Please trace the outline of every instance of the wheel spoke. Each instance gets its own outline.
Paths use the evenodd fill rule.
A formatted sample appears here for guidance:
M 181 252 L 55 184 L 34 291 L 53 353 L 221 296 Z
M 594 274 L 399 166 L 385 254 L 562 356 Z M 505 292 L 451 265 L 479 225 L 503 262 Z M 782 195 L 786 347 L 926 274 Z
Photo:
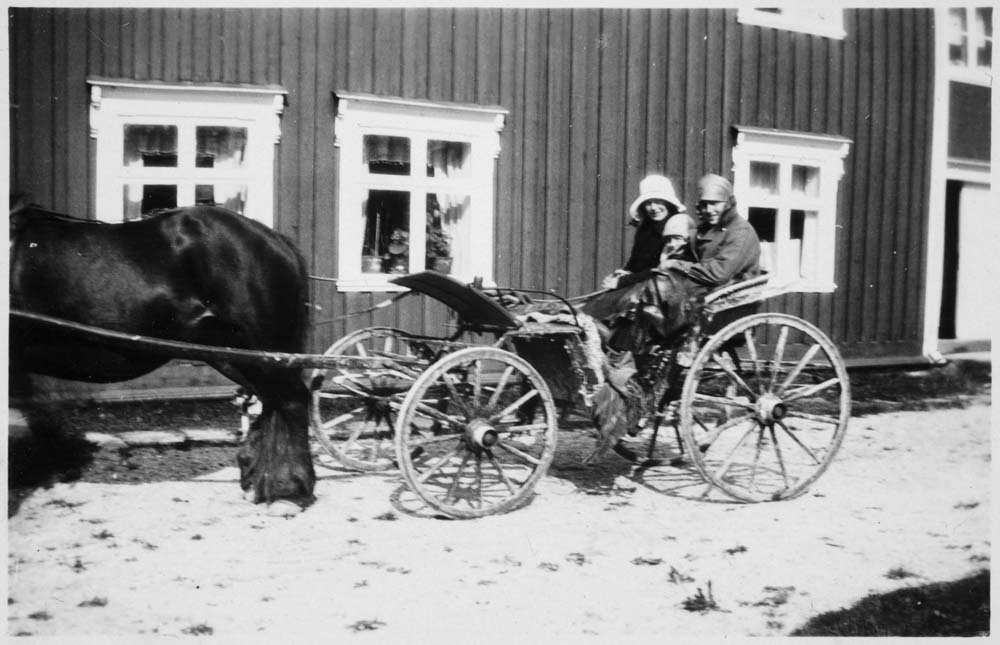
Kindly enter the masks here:
M 772 425 L 769 429 L 771 436 L 775 452 L 782 476 L 783 481 L 785 486 L 783 490 L 787 490 L 789 487 L 787 471 L 781 450 L 779 445 L 777 436 Z M 777 499 L 777 492 L 774 498 Z
M 490 416 L 488 420 L 489 423 L 495 423 L 521 406 L 525 403 L 539 394 L 538 389 L 532 389 L 532 390 L 523 395 L 514 402 L 509 405 L 501 411 Z
M 753 418 L 752 414 L 748 414 L 732 418 L 712 428 L 708 428 L 697 416 L 693 419 L 707 432 L 706 436 L 699 439 L 698 444 L 699 448 L 710 446 L 723 432 L 744 422 Z
M 786 403 L 803 398 L 809 397 L 829 388 L 840 384 L 840 379 L 835 377 L 815 385 L 796 389 L 787 394 L 783 399 Z
M 364 429 L 364 424 L 357 424 L 357 427 L 354 429 L 346 440 L 344 440 L 343 445 L 345 450 L 354 445 L 357 441 Z
M 481 361 L 477 361 L 474 363 L 473 378 L 473 402 L 478 403 L 480 399 L 482 390 L 482 365 Z
M 748 487 L 750 491 L 756 490 L 756 478 L 758 466 L 760 461 L 760 457 L 762 453 L 764 436 L 763 432 L 758 432 L 753 461 L 751 467 L 750 481 Z
M 468 415 L 470 410 L 469 406 L 465 399 L 458 390 L 456 385 L 457 379 L 455 375 L 448 373 L 443 373 L 442 379 L 451 396 L 451 400 L 454 402 Z
M 543 430 L 548 427 L 546 423 L 543 422 L 539 423 L 535 423 L 531 424 L 507 426 L 503 427 L 502 432 L 509 434 L 521 434 L 534 432 Z
M 820 415 L 797 411 L 791 410 L 787 412 L 786 418 L 794 418 L 823 423 L 828 423 L 836 425 L 840 423 L 840 419 L 838 418 L 824 415 Z
M 753 364 L 754 374 L 759 385 L 762 382 L 761 375 L 761 364 L 755 340 L 754 335 L 751 329 L 744 330 L 744 336 L 746 345 L 750 359 Z M 759 392 L 756 394 L 761 394 L 764 392 Z
M 779 335 L 776 345 L 772 361 L 772 372 L 768 391 L 773 390 L 783 357 L 784 352 L 789 330 L 788 326 L 782 326 Z
M 698 393 L 693 396 L 695 401 L 703 403 L 710 403 L 719 406 L 727 406 L 738 407 L 752 411 L 756 409 L 752 403 L 735 399 L 731 399 Z
M 721 479 L 733 464 L 736 453 L 757 426 L 751 426 L 743 435 L 730 452 L 722 464 L 717 470 L 714 475 L 714 479 Z
M 487 404 L 487 408 L 492 408 L 497 404 L 502 393 L 506 387 L 508 381 L 516 369 L 512 366 L 508 366 L 502 374 Z
M 352 410 L 322 424 L 322 427 L 325 431 L 354 417 L 354 415 L 365 409 L 364 405 L 356 407 Z
M 540 465 L 542 461 L 504 442 L 498 442 L 497 446 L 517 457 L 534 465 Z
M 778 388 L 775 393 L 779 395 L 783 393 L 798 377 L 802 370 L 812 359 L 821 348 L 820 344 L 814 344 L 806 352 Z
M 460 431 L 445 435 L 439 435 L 418 439 L 411 438 L 411 440 L 407 443 L 415 447 L 421 447 L 441 443 L 445 443 L 458 440 L 462 434 Z
M 480 510 L 483 506 L 483 484 L 482 461 L 482 455 L 478 454 L 476 458 L 475 467 L 476 474 L 477 506 Z
M 461 425 L 462 423 L 461 419 L 448 415 L 422 402 L 418 402 L 415 409 L 428 417 L 437 421 L 451 425 Z M 394 409 L 398 408 L 398 405 L 393 405 Z
M 810 448 L 807 447 L 796 435 L 796 434 L 789 429 L 784 422 L 780 420 L 776 422 L 793 441 L 813 460 L 814 464 L 819 465 L 822 461 L 817 458 Z
M 751 396 L 757 396 L 757 393 L 752 390 L 730 365 L 726 365 L 724 361 L 720 361 L 717 354 L 713 354 L 713 360 L 729 377 L 731 381 L 742 388 Z
M 446 504 L 449 498 L 453 498 L 458 501 L 456 496 L 455 498 L 455 492 L 458 487 L 460 477 L 471 454 L 467 450 L 460 464 L 453 475 L 451 484 L 443 500 Z
M 458 441 L 451 451 L 450 451 L 440 458 L 436 463 L 421 474 L 418 481 L 421 483 L 425 483 L 431 476 L 441 468 L 453 457 L 458 454 L 463 447 L 461 441 Z
M 516 488 L 507 476 L 502 467 L 490 451 L 484 451 L 488 459 L 497 471 L 499 476 L 508 489 L 512 494 L 516 493 Z

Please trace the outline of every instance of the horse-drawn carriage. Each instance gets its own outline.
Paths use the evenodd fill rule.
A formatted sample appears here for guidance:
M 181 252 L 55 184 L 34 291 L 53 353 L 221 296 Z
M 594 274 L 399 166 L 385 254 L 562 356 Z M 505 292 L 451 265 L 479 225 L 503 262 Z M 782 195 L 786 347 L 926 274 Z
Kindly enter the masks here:
M 747 312 L 774 292 L 764 277 L 710 293 L 686 333 L 656 349 L 638 377 L 619 384 L 608 378 L 595 324 L 565 300 L 549 295 L 533 301 L 527 290 L 485 289 L 431 271 L 401 276 L 393 282 L 442 302 L 458 315 L 455 334 L 433 338 L 388 328 L 368 328 L 343 337 L 323 355 L 304 354 L 307 281 L 303 260 L 292 243 L 261 224 L 212 206 L 174 209 L 123 225 L 104 225 L 30 207 L 11 214 L 11 362 L 15 376 L 31 370 L 64 378 L 102 382 L 134 378 L 176 357 L 204 360 L 235 381 L 254 389 L 263 402 L 262 413 L 240 448 L 241 486 L 254 491 L 254 501 L 312 501 L 315 476 L 308 438 L 308 425 L 323 448 L 346 466 L 367 471 L 398 466 L 411 489 L 430 506 L 452 517 L 478 517 L 509 510 L 525 502 L 553 459 L 559 428 L 559 410 L 581 408 L 625 430 L 615 450 L 641 465 L 660 464 L 666 457 L 692 464 L 708 485 L 743 501 L 783 499 L 800 494 L 827 468 L 842 440 L 851 408 L 847 373 L 834 344 L 815 326 L 791 315 Z M 312 423 L 308 422 L 309 392 L 302 380 L 302 368 L 312 368 Z M 470 342 L 469 335 L 488 336 L 490 342 Z
M 313 432 L 320 445 L 341 464 L 359 470 L 399 469 L 410 488 L 430 506 L 450 517 L 471 518 L 507 511 L 524 503 L 554 458 L 561 413 L 576 407 L 600 414 L 601 391 L 610 392 L 594 325 L 567 301 L 551 295 L 535 299 L 522 290 L 486 289 L 430 271 L 396 278 L 393 282 L 446 304 L 458 316 L 454 333 L 446 337 L 423 336 L 388 327 L 366 328 L 344 336 L 326 351 L 338 364 L 313 371 Z M 706 482 L 706 492 L 714 487 L 741 501 L 783 500 L 800 494 L 826 470 L 842 441 L 851 407 L 847 372 L 835 346 L 817 327 L 787 314 L 747 312 L 776 292 L 765 276 L 717 290 L 706 298 L 697 319 L 679 339 L 654 351 L 652 363 L 628 383 L 633 396 L 626 401 L 626 432 L 613 446 L 618 453 L 643 467 L 692 465 Z M 469 334 L 490 336 L 491 342 L 469 343 Z

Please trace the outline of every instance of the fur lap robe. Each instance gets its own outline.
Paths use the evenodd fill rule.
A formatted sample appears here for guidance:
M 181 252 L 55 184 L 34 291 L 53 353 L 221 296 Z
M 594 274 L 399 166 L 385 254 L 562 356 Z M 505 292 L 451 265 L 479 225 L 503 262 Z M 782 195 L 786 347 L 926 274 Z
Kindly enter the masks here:
M 590 396 L 586 385 L 577 389 L 568 364 L 557 355 L 561 351 L 542 339 L 514 341 L 518 355 L 532 363 L 545 379 L 557 401 L 570 402 L 578 391 L 586 403 L 597 431 L 597 444 L 593 452 L 584 459 L 584 463 L 591 463 L 603 455 L 626 433 L 636 428 L 644 408 L 644 391 L 636 379 L 637 371 L 629 353 L 623 353 L 624 358 L 611 358 L 604 351 L 599 323 L 590 315 L 572 311 L 562 303 L 516 303 L 506 303 L 520 321 L 529 322 L 579 324 L 583 331 L 580 344 L 584 368 L 588 382 L 594 387 Z

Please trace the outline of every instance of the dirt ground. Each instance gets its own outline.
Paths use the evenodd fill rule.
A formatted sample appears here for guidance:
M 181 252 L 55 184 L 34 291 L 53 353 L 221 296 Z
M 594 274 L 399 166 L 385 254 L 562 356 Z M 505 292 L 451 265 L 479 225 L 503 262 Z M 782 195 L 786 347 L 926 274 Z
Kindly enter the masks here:
M 144 483 L 62 482 L 29 494 L 8 522 L 8 634 L 63 637 L 74 643 L 86 637 L 134 639 L 152 635 L 197 635 L 236 640 L 436 643 L 461 637 L 471 642 L 654 642 L 786 635 L 815 615 L 851 605 L 869 594 L 961 578 L 990 567 L 991 409 L 986 397 L 965 408 L 885 413 L 853 419 L 837 460 L 803 497 L 789 501 L 751 505 L 733 504 L 713 495 L 704 501 L 693 472 L 666 467 L 638 472 L 612 453 L 590 469 L 579 464 L 593 440 L 578 433 L 561 433 L 556 460 L 530 504 L 511 513 L 472 521 L 435 519 L 403 485 L 397 474 L 359 474 L 321 467 L 316 504 L 294 519 L 272 517 L 242 499 L 233 466 L 191 480 Z

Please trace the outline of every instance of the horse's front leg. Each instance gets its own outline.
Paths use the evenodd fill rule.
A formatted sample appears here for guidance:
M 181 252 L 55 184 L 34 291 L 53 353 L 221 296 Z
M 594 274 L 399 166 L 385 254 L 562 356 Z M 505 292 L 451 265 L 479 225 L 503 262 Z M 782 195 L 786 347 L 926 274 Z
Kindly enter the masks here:
M 241 471 L 241 488 L 251 493 L 254 503 L 270 503 L 285 499 L 303 507 L 314 500 L 315 473 L 309 447 L 309 393 L 296 372 L 287 378 L 273 379 L 255 386 L 263 406 L 262 413 L 251 426 L 250 431 L 239 450 L 238 461 Z

